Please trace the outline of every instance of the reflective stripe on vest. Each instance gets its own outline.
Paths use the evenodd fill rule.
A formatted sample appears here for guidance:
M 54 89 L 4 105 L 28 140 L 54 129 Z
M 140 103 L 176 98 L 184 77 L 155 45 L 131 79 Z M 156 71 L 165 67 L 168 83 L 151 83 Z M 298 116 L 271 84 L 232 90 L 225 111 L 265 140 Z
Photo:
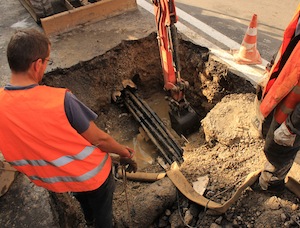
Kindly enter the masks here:
M 82 160 L 84 159 L 92 153 L 96 147 L 94 146 L 87 146 L 78 154 L 73 156 L 67 155 L 68 156 L 63 156 L 57 159 L 52 161 L 38 160 L 28 160 L 22 159 L 24 160 L 18 160 L 9 162 L 11 165 L 16 166 L 23 166 L 27 165 L 38 166 L 43 166 L 50 165 L 58 167 L 65 165 L 75 160 Z
M 78 192 L 95 190 L 104 183 L 111 170 L 111 159 L 109 155 L 98 148 L 92 145 L 75 130 L 70 124 L 67 118 L 64 108 L 64 101 L 66 89 L 55 88 L 46 86 L 38 86 L 33 88 L 25 90 L 6 90 L 0 89 L 0 150 L 7 161 L 11 163 L 17 170 L 23 173 L 30 178 L 32 182 L 51 191 L 58 192 Z
M 105 157 L 98 166 L 86 173 L 80 176 L 59 176 L 48 178 L 44 178 L 37 176 L 30 176 L 28 177 L 32 180 L 39 180 L 45 183 L 49 183 L 66 182 L 82 182 L 86 181 L 95 176 L 101 171 L 108 158 L 109 155 L 107 154 L 106 153 Z
M 275 118 L 276 122 L 281 123 L 283 123 L 289 114 L 294 110 L 296 106 L 300 101 L 300 83 L 297 83 L 299 84 L 292 89 L 292 90 L 284 99 L 280 104 L 276 110 L 275 113 Z

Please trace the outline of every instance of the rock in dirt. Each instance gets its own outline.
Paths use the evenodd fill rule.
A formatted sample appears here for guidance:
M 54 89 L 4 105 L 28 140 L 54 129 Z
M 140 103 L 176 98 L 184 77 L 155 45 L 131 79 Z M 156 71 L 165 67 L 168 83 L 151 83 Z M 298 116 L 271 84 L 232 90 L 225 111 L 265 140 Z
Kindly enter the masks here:
M 172 214 L 169 219 L 170 225 L 171 223 L 171 228 L 179 228 L 184 227 L 184 223 L 179 213 L 180 213 L 178 209 L 176 210 L 175 210 Z
M 171 207 L 176 199 L 176 188 L 168 177 L 166 177 L 150 185 L 146 190 L 135 197 L 132 204 L 131 213 L 131 223 L 130 227 L 142 228 L 150 226 L 160 215 L 164 213 L 167 208 Z M 130 222 L 125 212 L 122 220 L 123 223 L 129 225 Z
M 168 217 L 167 216 L 163 216 L 163 217 L 159 219 L 158 226 L 159 227 L 167 227 L 169 222 L 168 221 Z
M 281 217 L 282 211 L 278 210 L 272 210 L 270 211 L 264 211 L 260 216 L 256 218 L 254 225 L 254 227 L 283 227 L 282 224 Z
M 210 228 L 221 228 L 223 227 L 215 223 L 212 223 L 210 226 Z
M 196 181 L 192 183 L 193 187 L 193 188 L 198 194 L 203 195 L 206 189 L 209 182 L 209 178 L 208 175 L 206 175 L 204 176 L 199 177 L 198 176 L 197 181 Z
M 287 217 L 284 213 L 281 213 L 280 218 L 281 216 L 281 219 L 283 222 L 286 221 Z
M 221 215 L 220 217 L 218 217 L 215 221 L 216 224 L 221 225 L 223 218 Z
M 279 203 L 280 198 L 279 200 L 276 196 L 272 196 L 272 197 L 268 199 L 265 203 L 265 205 L 266 207 L 271 209 L 274 210 L 278 210 L 280 207 L 280 201 Z
M 190 225 L 193 219 L 193 215 L 191 214 L 190 210 L 187 210 L 185 214 L 184 219 L 185 224 L 186 224 Z
M 293 204 L 291 207 L 292 210 L 295 211 L 300 207 L 296 204 Z

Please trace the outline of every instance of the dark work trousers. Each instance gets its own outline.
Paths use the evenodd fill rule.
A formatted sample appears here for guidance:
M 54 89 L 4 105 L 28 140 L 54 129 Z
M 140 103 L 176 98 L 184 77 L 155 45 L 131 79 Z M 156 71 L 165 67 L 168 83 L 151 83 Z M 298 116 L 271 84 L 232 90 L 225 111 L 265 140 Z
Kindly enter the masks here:
M 266 136 L 265 142 L 264 151 L 267 161 L 262 172 L 259 180 L 261 187 L 265 190 L 270 186 L 276 186 L 284 184 L 284 180 L 292 165 L 300 147 L 300 138 L 298 134 L 296 137 L 295 142 L 292 147 L 279 145 L 274 142 L 274 131 L 281 125 L 276 122 L 274 117 L 270 114 L 271 123 L 270 123 L 269 129 Z M 268 118 L 265 123 L 268 124 Z
M 113 193 L 115 189 L 115 181 L 111 172 L 108 177 L 104 183 L 97 189 L 92 191 L 84 192 L 80 192 L 74 193 L 75 198 L 79 201 L 80 204 L 87 222 L 95 221 L 94 225 L 97 228 L 110 228 L 113 226 L 112 221 L 113 223 L 112 205 L 113 197 Z

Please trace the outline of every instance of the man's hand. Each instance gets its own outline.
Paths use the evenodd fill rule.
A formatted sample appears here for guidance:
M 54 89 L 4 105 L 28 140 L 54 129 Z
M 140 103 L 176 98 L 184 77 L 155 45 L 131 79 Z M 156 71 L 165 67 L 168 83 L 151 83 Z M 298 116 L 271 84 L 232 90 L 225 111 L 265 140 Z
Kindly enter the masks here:
M 137 164 L 132 158 L 120 157 L 120 163 L 121 165 L 126 167 L 126 172 L 130 172 L 128 173 L 134 172 L 134 174 L 137 170 Z
M 128 150 L 128 151 L 130 155 L 129 158 L 133 158 L 133 157 L 135 153 L 136 152 L 132 149 L 128 147 L 125 148 Z
M 290 131 L 287 127 L 284 121 L 280 126 L 280 127 L 275 130 L 274 133 L 274 140 L 278 145 L 287 146 L 293 146 L 295 141 L 296 135 L 291 132 Z

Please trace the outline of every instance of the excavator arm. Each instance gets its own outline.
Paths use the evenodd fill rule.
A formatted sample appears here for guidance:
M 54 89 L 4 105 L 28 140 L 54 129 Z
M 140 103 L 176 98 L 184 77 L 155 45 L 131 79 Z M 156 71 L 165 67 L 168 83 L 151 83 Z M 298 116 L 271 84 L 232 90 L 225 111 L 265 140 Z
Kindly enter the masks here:
M 192 108 L 185 98 L 185 91 L 189 88 L 189 83 L 181 78 L 180 72 L 181 70 L 179 55 L 179 45 L 177 29 L 175 25 L 178 19 L 176 13 L 176 9 L 174 0 L 152 0 L 154 6 L 154 10 L 157 30 L 157 36 L 159 49 L 164 80 L 164 89 L 170 93 L 169 101 L 170 109 L 169 113 L 172 127 L 179 135 L 186 135 L 191 133 L 198 129 L 200 125 L 200 121 L 198 116 Z
M 161 59 L 161 63 L 164 77 L 164 88 L 172 93 L 172 97 L 177 101 L 183 100 L 184 96 L 184 91 L 188 84 L 188 83 L 182 80 L 180 76 L 180 72 L 181 68 L 179 58 L 177 31 L 175 24 L 177 22 L 177 18 L 175 6 L 173 0 L 153 0 L 156 21 L 157 31 L 157 36 L 160 54 Z

